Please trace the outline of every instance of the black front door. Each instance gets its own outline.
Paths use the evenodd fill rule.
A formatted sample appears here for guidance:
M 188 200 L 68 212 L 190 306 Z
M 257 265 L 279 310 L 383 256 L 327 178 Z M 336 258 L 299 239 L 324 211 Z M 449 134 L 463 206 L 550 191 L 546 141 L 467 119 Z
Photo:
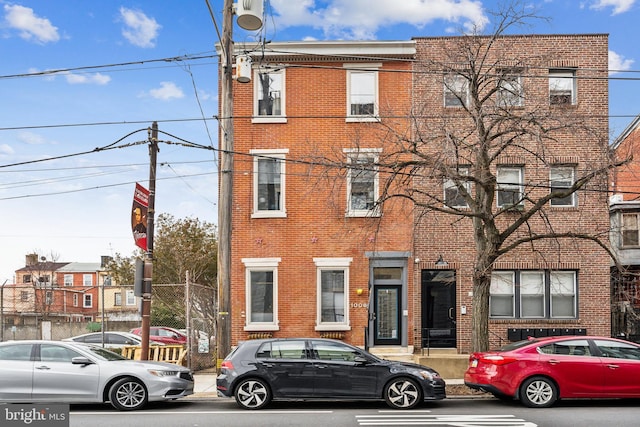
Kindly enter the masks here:
M 449 270 L 423 270 L 421 278 L 422 304 L 422 347 L 453 348 L 457 347 L 456 334 L 456 282 L 455 271 Z

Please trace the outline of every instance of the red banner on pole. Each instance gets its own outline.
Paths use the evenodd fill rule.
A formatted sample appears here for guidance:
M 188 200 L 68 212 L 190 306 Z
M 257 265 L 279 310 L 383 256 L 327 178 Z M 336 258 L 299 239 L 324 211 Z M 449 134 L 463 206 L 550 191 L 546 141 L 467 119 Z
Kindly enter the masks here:
M 136 245 L 143 250 L 147 252 L 147 218 L 149 195 L 149 190 L 136 183 L 133 200 L 133 205 L 131 219 L 133 236 Z

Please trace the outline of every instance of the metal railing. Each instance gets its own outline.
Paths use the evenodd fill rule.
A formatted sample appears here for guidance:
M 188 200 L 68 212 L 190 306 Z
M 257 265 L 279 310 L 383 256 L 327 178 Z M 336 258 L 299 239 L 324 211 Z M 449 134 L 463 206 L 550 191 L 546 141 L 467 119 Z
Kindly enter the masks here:
M 455 348 L 457 340 L 457 328 L 422 328 L 422 352 L 424 355 L 424 350 L 427 349 L 427 354 L 428 356 L 432 345 L 437 344 L 437 348 Z

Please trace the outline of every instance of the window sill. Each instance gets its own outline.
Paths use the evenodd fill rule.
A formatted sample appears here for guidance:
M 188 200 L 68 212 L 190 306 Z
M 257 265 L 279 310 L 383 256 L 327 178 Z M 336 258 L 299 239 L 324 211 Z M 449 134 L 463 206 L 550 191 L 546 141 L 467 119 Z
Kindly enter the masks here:
M 348 123 L 367 122 L 379 122 L 381 121 L 379 116 L 350 116 L 352 117 L 347 117 L 345 121 Z
M 287 117 L 281 116 L 268 117 L 262 116 L 253 116 L 251 121 L 253 122 L 251 123 L 261 123 L 265 124 L 276 123 L 287 123 Z
M 255 212 L 251 214 L 251 218 L 253 219 L 264 218 L 284 218 L 288 217 L 286 211 L 258 211 L 260 212 Z
M 328 332 L 333 331 L 350 331 L 351 329 L 350 325 L 344 324 L 345 325 L 339 324 L 323 324 L 319 325 L 316 325 L 315 328 L 316 331 Z
M 350 211 L 345 213 L 345 217 L 350 218 L 376 218 L 381 217 L 381 213 L 377 211 L 370 210 L 368 211 Z
M 274 324 L 249 324 L 244 327 L 244 331 L 253 332 L 274 331 L 279 331 L 280 329 L 278 325 Z

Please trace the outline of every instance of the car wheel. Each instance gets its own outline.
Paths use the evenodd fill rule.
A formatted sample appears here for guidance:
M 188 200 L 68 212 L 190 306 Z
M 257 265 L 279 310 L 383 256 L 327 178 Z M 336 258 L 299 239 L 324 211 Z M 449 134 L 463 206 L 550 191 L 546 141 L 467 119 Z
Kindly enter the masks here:
M 146 405 L 148 401 L 148 394 L 146 388 L 139 380 L 132 378 L 123 378 L 114 383 L 110 389 L 109 394 L 110 402 L 113 407 L 119 410 L 124 411 L 135 410 L 140 409 Z
M 556 385 L 550 379 L 543 377 L 533 377 L 526 380 L 520 387 L 520 400 L 525 406 L 533 408 L 544 408 L 552 406 L 558 400 L 558 390 Z
M 271 401 L 271 393 L 267 384 L 263 380 L 257 379 L 246 379 L 241 381 L 239 385 L 236 387 L 234 395 L 238 405 L 244 409 L 254 410 L 263 408 L 265 406 Z
M 385 387 L 384 396 L 387 403 L 391 408 L 398 409 L 411 409 L 417 406 L 421 402 L 422 396 L 421 390 L 418 384 L 414 380 L 407 378 L 397 378 L 392 381 Z

